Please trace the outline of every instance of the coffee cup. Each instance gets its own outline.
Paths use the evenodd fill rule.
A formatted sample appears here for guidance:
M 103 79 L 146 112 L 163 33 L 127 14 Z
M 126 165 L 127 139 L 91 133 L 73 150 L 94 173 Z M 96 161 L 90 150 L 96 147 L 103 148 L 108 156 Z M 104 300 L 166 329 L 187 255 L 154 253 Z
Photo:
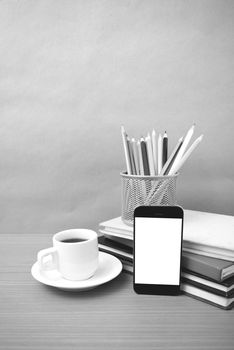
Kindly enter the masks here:
M 91 230 L 85 229 L 71 229 L 56 233 L 53 237 L 53 247 L 39 251 L 37 257 L 39 266 L 42 271 L 47 271 L 53 269 L 57 269 L 65 279 L 72 280 L 85 280 L 93 276 L 98 266 L 98 248 L 97 233 Z

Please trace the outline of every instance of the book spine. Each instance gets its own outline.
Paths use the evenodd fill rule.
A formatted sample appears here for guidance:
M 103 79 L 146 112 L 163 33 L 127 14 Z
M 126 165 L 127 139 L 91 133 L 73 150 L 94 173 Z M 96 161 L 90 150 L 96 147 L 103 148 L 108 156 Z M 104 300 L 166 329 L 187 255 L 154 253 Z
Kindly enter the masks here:
M 187 270 L 189 270 L 199 274 L 205 277 L 210 278 L 216 281 L 221 282 L 221 271 L 213 266 L 207 264 L 201 261 L 202 260 L 194 259 L 192 256 L 184 255 L 182 257 L 182 268 L 184 268 Z

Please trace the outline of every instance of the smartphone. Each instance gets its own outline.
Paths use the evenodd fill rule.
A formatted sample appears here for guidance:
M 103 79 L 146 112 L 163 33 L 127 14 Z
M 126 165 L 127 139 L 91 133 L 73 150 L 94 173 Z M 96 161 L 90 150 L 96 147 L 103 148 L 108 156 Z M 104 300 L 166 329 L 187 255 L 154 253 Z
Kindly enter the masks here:
M 175 295 L 179 294 L 180 290 L 181 260 L 183 229 L 183 209 L 178 206 L 140 206 L 135 209 L 134 214 L 134 278 L 133 280 L 135 292 L 139 294 L 146 294 Z

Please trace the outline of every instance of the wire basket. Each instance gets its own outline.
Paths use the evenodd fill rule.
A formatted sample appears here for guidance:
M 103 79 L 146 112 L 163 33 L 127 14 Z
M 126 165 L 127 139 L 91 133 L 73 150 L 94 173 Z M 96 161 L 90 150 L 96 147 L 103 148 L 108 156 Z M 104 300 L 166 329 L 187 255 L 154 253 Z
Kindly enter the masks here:
M 129 225 L 133 224 L 134 211 L 136 207 L 144 205 L 145 206 L 157 206 L 170 205 L 168 206 L 176 205 L 176 182 L 178 174 L 170 176 L 169 175 L 163 176 L 151 176 L 129 175 L 125 173 L 121 173 L 122 185 L 122 215 L 121 215 L 123 222 Z

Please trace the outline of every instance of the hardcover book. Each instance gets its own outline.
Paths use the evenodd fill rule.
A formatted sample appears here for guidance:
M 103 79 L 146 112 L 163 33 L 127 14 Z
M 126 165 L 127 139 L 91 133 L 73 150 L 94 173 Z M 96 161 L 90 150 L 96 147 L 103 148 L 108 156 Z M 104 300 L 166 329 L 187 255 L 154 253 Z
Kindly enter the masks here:
M 182 283 L 180 289 L 186 294 L 197 299 L 211 304 L 227 310 L 232 308 L 234 304 L 234 297 L 229 298 L 215 294 L 199 288 L 187 283 Z
M 188 270 L 193 271 L 197 273 L 208 277 L 214 280 L 218 281 L 222 281 L 234 275 L 234 263 L 230 261 L 222 260 L 191 253 L 183 252 L 182 261 L 182 266 Z
M 181 275 L 181 278 L 183 282 L 190 284 L 198 288 L 205 290 L 214 294 L 220 295 L 226 297 L 234 297 L 234 277 L 232 277 L 220 283 L 215 282 L 211 280 L 201 277 L 202 276 L 192 274 L 187 272 L 188 271 L 183 271 Z

